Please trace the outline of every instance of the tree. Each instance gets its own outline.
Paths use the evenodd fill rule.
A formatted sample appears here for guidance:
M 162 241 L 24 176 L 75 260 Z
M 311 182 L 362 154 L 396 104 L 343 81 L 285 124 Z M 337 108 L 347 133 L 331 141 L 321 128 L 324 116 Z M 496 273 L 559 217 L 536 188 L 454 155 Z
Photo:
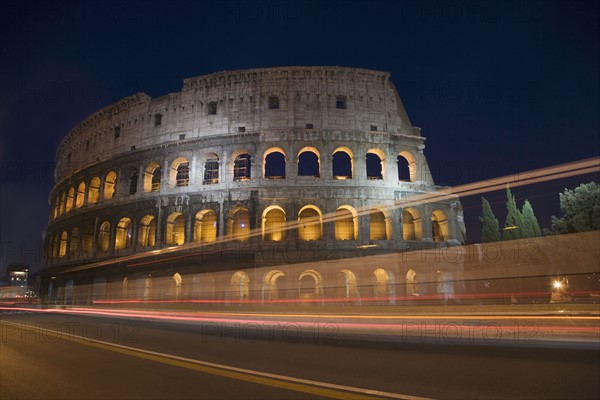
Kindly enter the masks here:
M 510 240 L 523 238 L 523 226 L 524 228 L 523 218 L 516 204 L 515 198 L 512 194 L 508 185 L 506 190 L 507 196 L 507 209 L 508 213 L 505 221 L 503 239 L 506 240 Z
M 537 237 L 541 236 L 541 231 L 536 217 L 534 213 L 533 208 L 528 200 L 525 200 L 522 210 L 523 224 L 523 238 Z
M 500 241 L 501 239 L 499 231 L 499 223 L 493 212 L 489 203 L 485 197 L 482 197 L 482 216 L 479 217 L 479 221 L 481 222 L 482 226 L 482 234 L 481 241 L 484 243 Z
M 561 218 L 552 215 L 552 228 L 555 233 L 561 233 L 582 232 L 596 230 L 600 229 L 600 185 L 594 182 L 591 182 L 586 184 L 582 184 L 573 190 L 564 189 L 564 192 L 559 194 L 560 202 L 560 207 L 565 216 Z

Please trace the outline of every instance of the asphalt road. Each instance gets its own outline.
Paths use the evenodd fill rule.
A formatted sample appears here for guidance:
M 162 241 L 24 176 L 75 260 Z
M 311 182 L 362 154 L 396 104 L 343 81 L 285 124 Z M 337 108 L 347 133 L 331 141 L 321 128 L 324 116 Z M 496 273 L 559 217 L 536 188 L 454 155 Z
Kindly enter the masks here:
M 338 336 L 324 324 L 314 331 L 290 329 L 262 331 L 259 339 L 258 325 L 229 326 L 220 331 L 217 325 L 209 325 L 56 314 L 2 313 L 0 323 L 0 399 L 230 399 L 386 398 L 385 392 L 399 398 L 421 397 L 443 399 L 549 399 L 600 399 L 600 351 L 596 348 L 573 346 L 547 347 L 529 347 L 526 342 L 511 346 L 486 346 L 437 343 L 365 342 Z M 114 343 L 127 347 L 116 347 L 83 339 Z M 149 350 L 156 353 L 143 353 L 135 349 Z M 201 364 L 195 361 L 216 363 L 220 365 Z

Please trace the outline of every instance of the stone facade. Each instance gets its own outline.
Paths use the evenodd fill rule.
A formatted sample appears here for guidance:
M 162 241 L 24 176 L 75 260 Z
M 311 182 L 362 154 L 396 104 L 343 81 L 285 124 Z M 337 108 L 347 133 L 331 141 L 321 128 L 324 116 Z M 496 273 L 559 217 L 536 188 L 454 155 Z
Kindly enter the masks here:
M 424 153 L 424 140 L 418 128 L 412 126 L 388 73 L 361 69 L 334 67 L 281 67 L 217 73 L 184 80 L 182 91 L 154 99 L 141 92 L 98 111 L 69 132 L 57 151 L 55 177 L 57 182 L 50 195 L 51 215 L 45 234 L 46 256 L 44 270 L 46 294 L 55 301 L 66 301 L 69 285 L 116 282 L 123 286 L 133 275 L 147 282 L 149 275 L 180 276 L 172 280 L 181 285 L 181 275 L 223 270 L 234 274 L 245 268 L 277 266 L 282 273 L 294 263 L 364 256 L 465 243 L 465 231 L 460 202 L 456 196 L 430 199 L 441 187 L 435 186 Z M 166 254 L 180 254 L 188 263 L 166 261 Z M 144 260 L 155 260 L 132 273 L 127 265 L 142 264 Z M 101 296 L 119 298 L 120 289 Z M 394 267 L 401 276 L 406 274 L 400 262 Z M 266 282 L 269 271 L 257 280 Z M 228 257 L 233 251 L 244 257 Z

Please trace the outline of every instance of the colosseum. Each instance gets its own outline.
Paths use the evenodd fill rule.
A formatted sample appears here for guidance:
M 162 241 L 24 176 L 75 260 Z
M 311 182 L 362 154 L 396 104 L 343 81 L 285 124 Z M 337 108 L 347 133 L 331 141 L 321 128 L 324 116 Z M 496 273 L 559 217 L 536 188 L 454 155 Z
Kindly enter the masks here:
M 418 250 L 447 248 L 464 243 L 466 234 L 459 197 L 453 195 L 439 196 L 441 187 L 434 184 L 424 153 L 425 144 L 419 128 L 412 126 L 388 72 L 338 67 L 279 67 L 220 72 L 184 80 L 181 91 L 153 99 L 144 93 L 135 94 L 95 112 L 68 133 L 56 152 L 55 185 L 49 196 L 51 214 L 44 235 L 46 253 L 42 275 L 42 298 L 49 304 L 83 304 L 107 301 L 184 301 L 240 303 L 349 301 L 357 303 L 367 299 L 388 303 L 437 291 L 440 273 L 452 283 L 461 271 L 459 263 L 441 272 L 435 263 L 411 261 L 402 255 Z

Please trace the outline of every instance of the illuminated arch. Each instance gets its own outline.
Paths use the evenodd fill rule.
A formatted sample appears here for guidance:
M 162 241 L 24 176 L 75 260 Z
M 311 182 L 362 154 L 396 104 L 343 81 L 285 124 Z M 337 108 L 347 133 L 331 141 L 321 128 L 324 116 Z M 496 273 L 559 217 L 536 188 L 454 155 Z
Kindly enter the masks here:
M 210 209 L 206 209 L 198 212 L 195 217 L 194 230 L 194 242 L 213 242 L 217 240 L 217 215 L 214 210 Z
M 99 194 L 101 183 L 101 182 L 100 178 L 96 176 L 91 179 L 90 182 L 88 189 L 88 204 L 94 204 L 98 202 L 99 198 Z
M 185 243 L 185 217 L 183 213 L 177 212 L 172 212 L 168 217 L 166 222 L 166 226 L 165 243 L 168 245 L 181 245 Z
M 285 211 L 281 207 L 274 205 L 265 208 L 262 217 L 262 239 L 268 241 L 279 241 L 283 240 L 285 236 L 286 216 Z
M 335 240 L 357 240 L 358 236 L 358 232 L 357 213 L 353 207 L 346 205 L 338 207 L 338 208 L 335 212 Z
M 446 215 L 443 211 L 439 210 L 434 210 L 431 215 L 432 227 L 432 238 L 436 241 L 442 242 L 450 239 L 449 234 L 448 224 L 448 220 Z
M 320 177 L 320 155 L 317 149 L 313 147 L 303 147 L 298 153 L 298 176 L 311 176 L 316 178 Z
M 176 273 L 172 275 L 172 280 L 174 288 L 173 287 L 174 291 L 173 296 L 176 301 L 180 300 L 181 296 L 183 280 L 181 275 L 177 272 Z
M 120 250 L 129 248 L 131 246 L 132 236 L 132 222 L 130 218 L 126 217 L 120 219 L 116 226 L 115 239 L 115 249 Z
M 162 171 L 160 165 L 156 162 L 151 162 L 146 168 L 144 174 L 144 192 L 157 192 L 160 190 L 160 186 L 162 177 Z
M 397 159 L 398 167 L 398 176 L 400 181 L 406 181 L 415 182 L 417 177 L 417 165 L 415 156 L 409 151 L 401 151 L 398 155 Z
M 98 237 L 98 246 L 101 251 L 106 252 L 109 250 L 110 246 L 110 224 L 108 221 L 104 221 L 101 225 L 99 230 Z
M 68 191 L 66 199 L 66 212 L 70 212 L 73 209 L 75 197 L 75 191 L 74 187 L 71 187 Z
M 322 237 L 322 214 L 319 208 L 313 205 L 306 205 L 299 210 L 298 215 L 298 236 L 299 240 L 307 241 L 316 240 L 320 240 Z
M 314 269 L 310 269 L 302 272 L 299 277 L 299 290 L 300 298 L 303 299 L 315 298 L 320 296 L 323 294 L 322 283 L 322 278 L 320 274 Z
M 360 296 L 357 279 L 355 274 L 351 270 L 343 269 L 339 271 L 343 278 L 344 283 L 345 295 L 346 298 L 359 298 Z
M 72 229 L 69 242 L 69 254 L 73 255 L 78 253 L 79 249 L 79 242 L 80 238 L 79 229 L 76 227 Z
M 278 279 L 285 277 L 285 273 L 280 270 L 273 270 L 265 274 L 264 280 L 263 295 L 263 299 L 267 301 L 271 301 L 276 300 L 280 298 L 280 291 L 277 283 Z
M 188 186 L 189 182 L 189 160 L 184 157 L 179 157 L 171 163 L 171 167 L 169 173 L 169 184 L 174 187 L 183 187 Z
M 386 168 L 386 159 L 385 154 L 381 149 L 372 148 L 367 151 L 366 158 L 366 171 L 367 179 L 374 180 L 381 180 L 385 178 Z
M 373 271 L 375 278 L 374 294 L 376 298 L 380 298 L 391 303 L 395 303 L 395 279 L 394 274 L 390 271 L 382 268 L 378 268 Z
M 61 257 L 61 258 L 65 256 L 67 252 L 68 234 L 66 231 L 63 231 L 60 237 L 59 257 Z
M 370 236 L 370 240 L 391 240 L 391 228 L 390 219 L 383 210 L 376 208 L 372 208 L 369 215 Z
M 138 241 L 141 246 L 154 247 L 156 242 L 156 218 L 152 215 L 146 215 L 141 218 L 138 233 Z
M 339 147 L 333 151 L 332 156 L 333 175 L 334 179 L 352 179 L 354 175 L 354 155 L 352 151 L 347 147 Z
M 85 182 L 82 181 L 78 186 L 76 197 L 75 206 L 75 208 L 79 208 L 83 206 L 84 205 L 84 201 L 86 188 Z
M 115 193 L 115 189 L 117 177 L 117 175 L 115 171 L 110 171 L 106 176 L 104 180 L 104 192 L 103 196 L 104 200 L 112 199 L 114 197 Z
M 229 220 L 228 225 L 228 230 L 230 237 L 236 240 L 245 241 L 249 240 L 250 232 L 250 216 L 248 210 L 244 208 L 238 208 L 233 211 Z
M 286 175 L 285 171 L 286 161 L 286 155 L 282 148 L 277 147 L 273 147 L 266 150 L 263 155 L 263 177 L 270 179 L 284 179 Z
M 242 301 L 249 298 L 249 286 L 250 280 L 246 272 L 240 271 L 236 271 L 232 276 L 230 281 L 233 299 Z
M 65 213 L 66 199 L 66 193 L 64 192 L 62 192 L 60 198 L 59 215 L 61 215 Z
M 82 234 L 81 245 L 83 252 L 88 254 L 93 252 L 94 230 L 94 222 L 89 220 L 83 223 L 82 230 Z
M 406 294 L 410 296 L 418 296 L 419 294 L 418 284 L 417 279 L 417 274 L 413 269 L 409 269 L 407 272 L 406 277 Z
M 402 222 L 403 240 L 415 240 L 419 241 L 422 240 L 422 223 L 421 216 L 418 210 L 411 208 L 407 208 L 403 210 L 402 218 Z

